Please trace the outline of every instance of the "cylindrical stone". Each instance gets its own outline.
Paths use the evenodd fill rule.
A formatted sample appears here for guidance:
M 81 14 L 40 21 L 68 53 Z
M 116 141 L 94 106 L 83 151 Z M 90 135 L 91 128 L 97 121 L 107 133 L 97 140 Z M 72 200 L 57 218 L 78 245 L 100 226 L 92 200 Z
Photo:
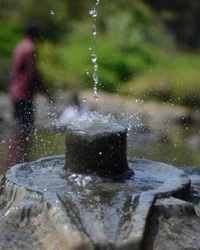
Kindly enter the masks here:
M 100 175 L 119 174 L 125 172 L 128 168 L 127 158 L 126 154 L 127 148 L 127 129 L 122 125 L 116 123 L 112 124 L 108 124 L 93 122 L 81 122 L 76 124 L 72 124 L 67 127 L 66 132 L 65 164 L 64 169 L 72 172 L 79 173 L 95 173 Z

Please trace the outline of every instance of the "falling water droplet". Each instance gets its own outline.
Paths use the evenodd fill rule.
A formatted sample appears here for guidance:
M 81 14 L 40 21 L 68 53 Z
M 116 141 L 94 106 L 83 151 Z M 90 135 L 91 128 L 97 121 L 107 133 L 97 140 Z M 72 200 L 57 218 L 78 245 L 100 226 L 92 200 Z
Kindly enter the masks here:
M 94 92 L 97 92 L 97 87 L 96 86 L 93 88 Z
M 92 98 L 96 101 L 98 101 L 98 96 L 96 95 Z
M 89 10 L 89 14 L 92 15 L 93 14 L 93 10 Z
M 96 62 L 94 65 L 94 69 L 96 72 L 98 68 L 98 64 Z
M 92 25 L 92 32 L 93 36 L 96 36 L 97 32 L 96 27 L 96 25 Z
M 88 69 L 86 69 L 86 74 L 89 75 L 90 74 Z
M 90 9 L 89 13 L 93 18 L 97 17 L 98 13 L 96 9 L 95 8 L 91 10 Z
M 100 0 L 96 0 L 96 6 L 99 5 Z
M 55 14 L 53 9 L 52 11 L 51 9 L 50 14 L 53 15 Z
M 83 98 L 82 101 L 85 102 L 87 101 L 87 98 Z
M 91 56 L 91 61 L 94 63 L 96 63 L 97 59 L 97 56 L 93 53 Z
M 94 72 L 93 77 L 93 79 L 96 85 L 98 82 L 98 77 Z

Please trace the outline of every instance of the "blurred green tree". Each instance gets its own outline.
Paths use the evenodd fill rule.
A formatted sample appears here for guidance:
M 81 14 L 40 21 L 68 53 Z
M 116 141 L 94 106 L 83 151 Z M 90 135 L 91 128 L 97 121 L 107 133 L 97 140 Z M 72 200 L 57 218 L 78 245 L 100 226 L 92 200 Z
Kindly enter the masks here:
M 33 0 L 27 3 L 27 0 L 20 0 L 16 2 L 12 0 L 6 0 L 6 2 L 2 4 L 0 18 L 1 16 L 1 20 L 7 21 L 15 26 L 27 23 L 31 20 L 39 21 L 41 28 L 41 37 L 44 39 L 48 39 L 57 42 L 61 39 L 63 33 L 67 32 L 69 30 L 68 13 L 66 2 L 62 0 L 57 0 L 56 2 L 52 0 L 42 0 L 44 1 L 37 0 Z
M 180 44 L 184 47 L 191 49 L 198 49 L 200 42 L 199 36 L 200 30 L 200 1 L 198 0 L 185 1 L 177 0 L 165 0 L 161 1 L 157 0 L 143 0 L 147 3 L 159 14 L 161 20 L 167 25 L 171 32 L 174 36 L 179 44 Z

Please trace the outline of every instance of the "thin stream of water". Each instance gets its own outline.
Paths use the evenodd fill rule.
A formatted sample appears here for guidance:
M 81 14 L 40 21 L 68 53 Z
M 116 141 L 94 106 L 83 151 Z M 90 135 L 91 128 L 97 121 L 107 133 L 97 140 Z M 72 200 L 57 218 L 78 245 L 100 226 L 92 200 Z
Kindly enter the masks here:
M 98 77 L 97 73 L 98 67 L 97 61 L 96 48 L 96 38 L 97 32 L 96 23 L 96 19 L 98 14 L 97 10 L 97 6 L 99 5 L 100 0 L 96 0 L 96 2 L 94 6 L 89 12 L 89 13 L 93 18 L 94 24 L 92 26 L 93 44 L 92 49 L 92 53 L 90 58 L 93 64 L 93 69 L 94 69 L 92 77 L 94 82 L 94 86 L 93 90 L 94 96 L 93 95 L 94 100 L 98 101 L 98 95 L 97 91 Z M 88 74 L 88 71 L 85 72 Z

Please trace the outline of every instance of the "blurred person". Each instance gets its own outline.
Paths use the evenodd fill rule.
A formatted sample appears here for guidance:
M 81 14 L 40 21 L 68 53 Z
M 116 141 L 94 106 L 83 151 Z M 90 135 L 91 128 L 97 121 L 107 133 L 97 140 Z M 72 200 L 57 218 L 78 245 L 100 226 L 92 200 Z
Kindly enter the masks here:
M 13 109 L 13 114 L 15 122 L 15 127 L 11 132 L 9 138 L 7 138 L 7 150 L 5 160 L 5 168 L 7 169 L 13 165 L 17 163 L 27 161 L 27 157 L 28 153 L 30 137 L 32 131 L 34 127 L 34 115 L 35 111 L 34 102 L 34 97 L 36 93 L 42 93 L 51 101 L 53 101 L 53 98 L 49 90 L 44 86 L 43 82 L 40 78 L 36 66 L 36 41 L 39 36 L 39 25 L 35 22 L 30 22 L 26 27 L 25 34 L 25 38 L 21 41 L 17 45 L 14 50 L 13 55 L 13 62 L 11 76 L 12 77 L 9 92 L 12 101 Z
M 35 44 L 37 39 L 39 35 L 39 27 L 36 22 L 32 22 L 27 25 L 26 30 L 26 35 L 24 39 L 18 44 L 14 50 L 13 57 L 12 77 L 11 84 L 9 91 L 12 100 L 14 112 L 14 116 L 15 120 L 19 125 L 23 125 L 24 128 L 30 130 L 33 128 L 34 122 L 34 95 L 39 92 L 45 94 L 50 100 L 54 100 L 53 99 L 49 91 L 45 87 L 42 81 L 39 77 L 36 66 L 36 51 Z

